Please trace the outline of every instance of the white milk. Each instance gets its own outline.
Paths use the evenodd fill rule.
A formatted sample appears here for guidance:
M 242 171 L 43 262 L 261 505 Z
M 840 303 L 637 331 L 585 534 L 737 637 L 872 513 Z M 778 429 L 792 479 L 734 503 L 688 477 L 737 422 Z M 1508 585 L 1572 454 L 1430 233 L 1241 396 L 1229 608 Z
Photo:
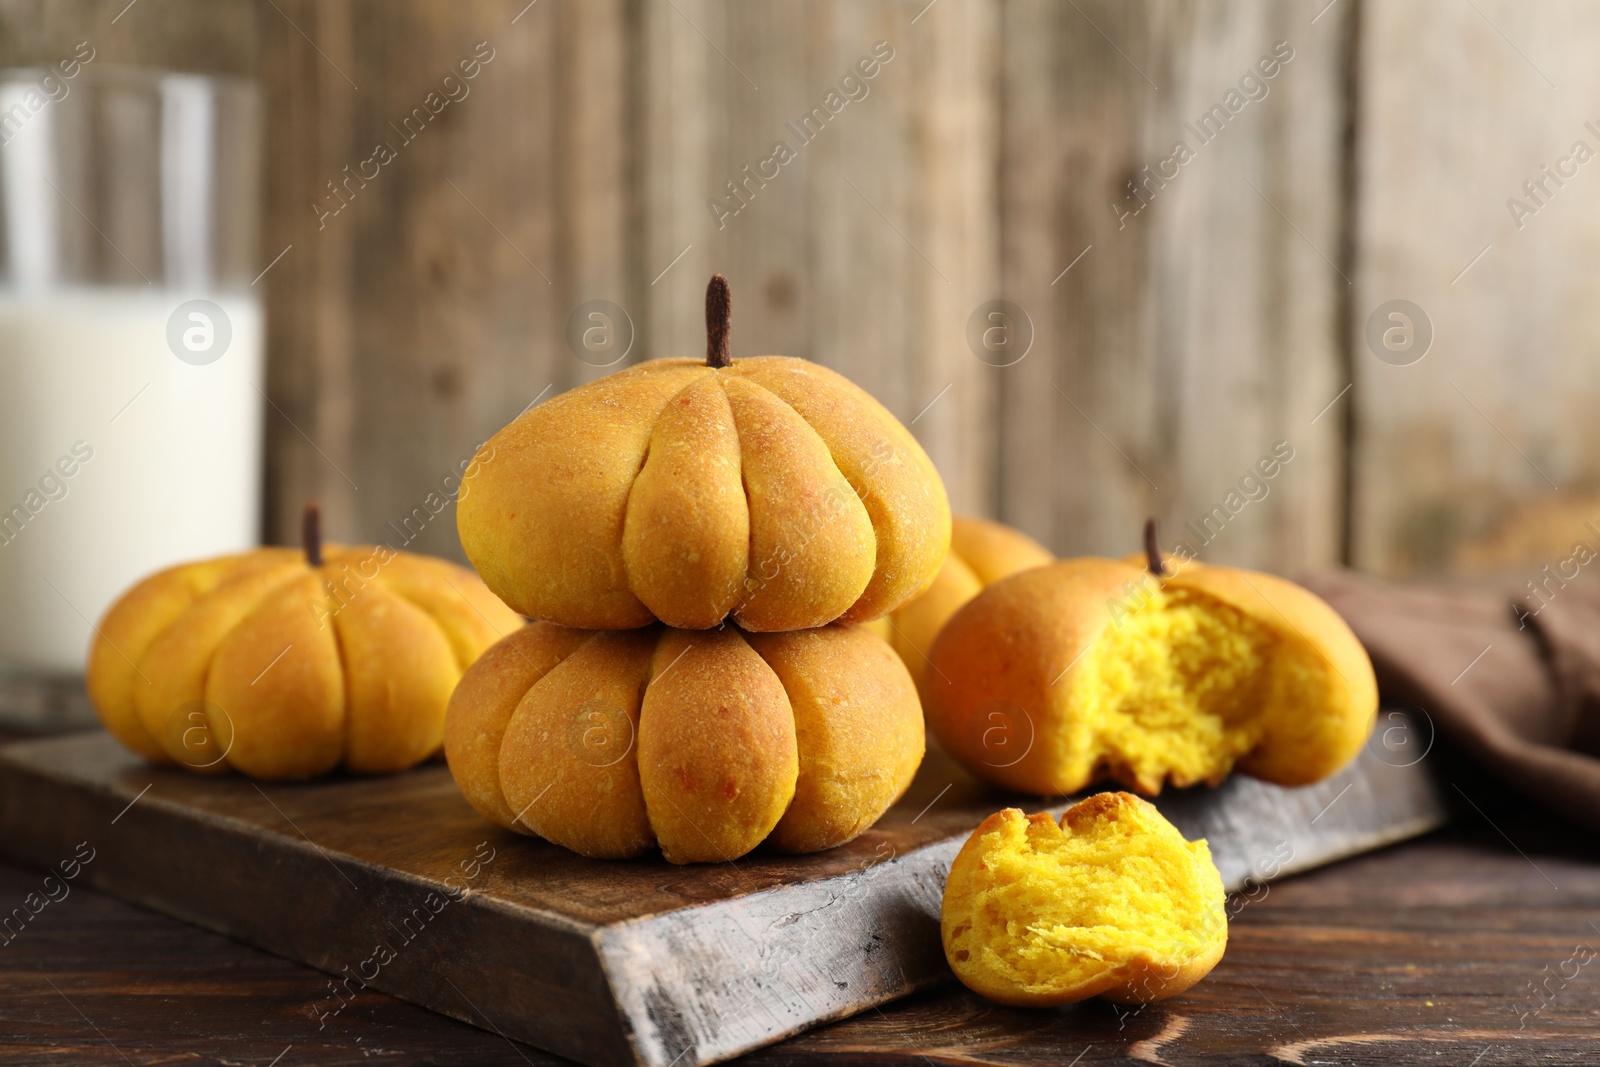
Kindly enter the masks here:
M 116 597 L 137 579 L 174 563 L 241 550 L 258 544 L 262 448 L 263 325 L 260 304 L 248 297 L 208 295 L 232 326 L 228 349 L 213 362 L 199 365 L 178 358 L 168 343 L 169 318 L 197 293 L 152 288 L 86 287 L 0 292 L 0 664 L 41 672 L 80 672 L 95 624 Z M 186 318 L 192 360 L 205 358 L 205 323 Z

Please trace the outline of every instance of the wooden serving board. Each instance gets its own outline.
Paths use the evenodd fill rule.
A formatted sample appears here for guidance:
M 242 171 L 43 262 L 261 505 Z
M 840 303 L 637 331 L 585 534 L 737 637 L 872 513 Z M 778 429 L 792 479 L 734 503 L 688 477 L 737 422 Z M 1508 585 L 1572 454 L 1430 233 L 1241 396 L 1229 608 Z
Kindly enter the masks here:
M 830 852 L 801 858 L 754 854 L 731 864 L 673 867 L 658 858 L 625 862 L 594 861 L 490 826 L 476 816 L 437 763 L 399 776 L 266 785 L 152 767 L 98 732 L 0 747 L 0 850 L 48 869 L 94 850 L 76 876 L 83 883 L 329 972 L 329 995 L 304 1021 L 309 1031 L 340 1026 L 339 1009 L 367 986 L 589 1064 L 685 1067 L 719 1061 L 948 978 L 937 929 L 943 878 L 959 845 L 982 818 L 1006 804 L 1060 812 L 1063 801 L 1018 800 L 987 791 L 939 753 L 931 754 L 906 798 L 860 840 Z M 1237 776 L 1219 788 L 1168 792 L 1157 803 L 1188 837 L 1206 836 L 1230 890 L 1367 850 L 1441 826 L 1445 808 L 1423 763 L 1406 765 L 1383 745 L 1389 725 L 1346 772 L 1317 786 L 1289 791 Z

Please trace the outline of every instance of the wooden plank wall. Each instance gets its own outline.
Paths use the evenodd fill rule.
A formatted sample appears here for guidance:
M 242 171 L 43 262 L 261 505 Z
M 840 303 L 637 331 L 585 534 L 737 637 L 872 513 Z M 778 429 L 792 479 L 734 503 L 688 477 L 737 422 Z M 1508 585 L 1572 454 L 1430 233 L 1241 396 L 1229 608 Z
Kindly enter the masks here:
M 1313 25 L 1303 6 L 1269 2 L 1143 3 L 1019 1 L 1006 8 L 1002 176 L 1005 289 L 1038 325 L 1038 354 L 1009 369 L 1002 390 L 1000 493 L 1002 514 L 1062 551 L 1121 554 L 1133 549 L 1144 516 L 1157 513 L 1172 540 L 1186 540 L 1206 557 L 1294 572 L 1333 562 L 1341 553 L 1343 429 L 1337 412 L 1312 421 L 1347 380 L 1340 342 L 1343 114 L 1343 73 L 1351 4 L 1335 7 Z M 1293 59 L 1279 65 L 1259 101 L 1227 96 L 1280 41 Z M 1249 497 L 1227 498 L 1281 440 L 1295 457 Z M 1246 101 L 1204 145 L 1192 129 L 1213 105 Z M 1186 164 L 1166 163 L 1180 140 L 1195 154 Z M 1221 504 L 1227 520 L 1200 521 Z
M 333 537 L 409 541 L 413 549 L 459 555 L 451 509 L 434 516 L 428 501 L 482 440 L 538 396 L 579 384 L 586 366 L 564 351 L 562 326 L 578 285 L 614 293 L 626 280 L 625 217 L 614 219 L 616 205 L 628 203 L 626 162 L 616 144 L 627 136 L 591 93 L 574 88 L 609 60 L 603 50 L 563 47 L 562 33 L 578 36 L 601 13 L 536 8 L 513 25 L 505 4 L 414 5 L 392 15 L 374 3 L 284 3 L 259 14 L 263 81 L 281 113 L 269 126 L 267 217 L 262 261 L 294 246 L 270 275 L 272 381 L 270 504 L 279 537 L 291 537 L 293 517 L 307 498 L 322 500 Z M 345 207 L 327 190 L 383 142 L 397 155 L 369 183 L 351 186 Z M 452 75 L 468 92 L 426 123 L 408 118 Z M 476 78 L 461 81 L 461 62 L 478 63 Z
M 569 350 L 566 319 L 583 302 L 604 298 L 625 309 L 635 338 L 627 360 L 701 351 L 701 287 L 714 269 L 735 280 L 735 353 L 790 352 L 842 369 L 877 395 L 925 441 L 961 510 L 1004 516 L 1062 552 L 1126 552 L 1147 513 L 1197 548 L 1212 514 L 1205 556 L 1295 573 L 1349 556 L 1361 567 L 1389 573 L 1518 568 L 1577 536 L 1595 480 L 1590 294 L 1599 264 L 1582 172 L 1517 228 L 1504 201 L 1588 134 L 1600 20 L 1588 6 L 1289 0 L 936 0 L 743 4 L 721 0 L 465 0 L 447 5 L 369 0 L 143 0 L 111 25 L 124 4 L 0 0 L 0 58 L 17 63 L 87 32 L 116 59 L 257 74 L 267 97 L 269 171 L 260 262 L 290 249 L 262 282 L 270 302 L 269 537 L 290 540 L 302 501 L 322 499 L 335 537 L 389 539 L 481 440 L 535 399 L 607 372 Z M 1409 368 L 1378 361 L 1363 338 L 1370 312 L 1395 297 L 1423 305 L 1438 335 L 1428 356 Z M 1032 326 L 1033 348 L 1012 367 L 970 350 L 968 320 L 996 298 L 1021 306 Z M 894 52 L 866 89 L 804 145 L 791 129 L 881 40 Z M 493 53 L 469 89 L 408 142 L 393 129 L 482 41 Z M 395 158 L 331 217 L 328 188 L 382 141 L 398 145 Z M 732 201 L 725 184 L 769 158 L 779 139 L 797 151 L 776 177 Z M 1238 486 L 1281 440 L 1294 452 L 1255 501 Z M 430 521 L 411 547 L 459 556 L 449 510 Z M 1181 139 L 1195 156 L 1135 196 L 1127 185 L 1163 168 Z M 1217 104 L 1229 121 L 1205 142 L 1190 129 Z M 1239 86 L 1278 47 L 1276 76 Z
M 257 0 L 141 0 L 139 19 L 127 14 L 128 0 L 78 0 L 70 5 L 47 0 L 0 0 L 0 67 L 48 65 L 71 53 L 78 42 L 88 41 L 95 50 L 94 63 L 155 66 L 175 70 L 214 74 L 252 75 L 256 72 L 257 50 L 255 27 Z
M 974 4 L 918 26 L 903 5 L 541 2 L 533 6 L 465 2 L 447 9 L 362 3 L 286 3 L 260 18 L 263 80 L 285 110 L 273 123 L 265 256 L 296 246 L 271 278 L 274 319 L 273 533 L 289 537 L 302 499 L 322 498 L 333 530 L 347 537 L 388 537 L 473 447 L 535 399 L 607 372 L 568 348 L 567 317 L 575 306 L 603 298 L 623 308 L 636 336 L 627 360 L 704 352 L 704 280 L 719 269 L 735 281 L 735 354 L 799 354 L 848 372 L 908 422 L 928 407 L 917 425 L 961 508 L 991 510 L 993 399 L 962 339 L 967 310 L 996 289 L 998 242 L 992 147 L 969 150 L 995 135 L 995 5 Z M 307 204 L 442 79 L 481 40 L 495 51 L 467 98 L 451 106 L 337 216 L 319 221 Z M 880 41 L 891 59 L 808 144 L 787 127 L 818 106 Z M 796 151 L 774 180 L 744 185 L 746 204 L 725 187 L 768 158 L 780 139 Z M 448 512 L 413 542 L 421 550 L 460 555 Z
M 813 359 L 850 375 L 913 427 L 938 462 L 957 507 L 982 511 L 991 507 L 993 413 L 988 387 L 963 340 L 967 312 L 997 285 L 998 232 L 994 185 L 996 6 L 987 0 L 957 4 L 912 23 L 917 10 L 898 3 L 739 4 L 702 0 L 642 5 L 641 249 L 648 355 L 703 353 L 703 290 L 712 271 L 726 272 L 735 285 L 734 354 L 784 353 Z M 856 78 L 858 96 L 808 142 L 794 131 L 874 50 L 886 59 L 871 80 Z M 769 158 L 780 140 L 798 156 L 763 186 L 745 184 L 746 206 L 728 194 L 727 185 Z M 739 213 L 726 217 L 707 206 L 713 198 Z M 682 260 L 655 279 L 687 247 Z
M 1358 320 L 1389 299 L 1407 299 L 1422 307 L 1433 324 L 1433 349 L 1411 366 L 1382 363 L 1356 337 L 1359 431 L 1356 451 L 1355 560 L 1365 568 L 1400 573 L 1448 570 L 1497 573 L 1524 581 L 1572 556 L 1576 540 L 1600 551 L 1600 496 L 1600 360 L 1600 319 L 1593 312 L 1600 267 L 1600 166 L 1573 159 L 1577 141 L 1600 153 L 1600 9 L 1579 1 L 1530 5 L 1484 0 L 1459 7 L 1407 0 L 1367 5 L 1360 67 L 1361 115 Z M 1577 174 L 1550 180 L 1541 168 L 1560 166 Z M 1522 186 L 1543 180 L 1531 198 Z M 1531 213 L 1512 212 L 1513 198 Z

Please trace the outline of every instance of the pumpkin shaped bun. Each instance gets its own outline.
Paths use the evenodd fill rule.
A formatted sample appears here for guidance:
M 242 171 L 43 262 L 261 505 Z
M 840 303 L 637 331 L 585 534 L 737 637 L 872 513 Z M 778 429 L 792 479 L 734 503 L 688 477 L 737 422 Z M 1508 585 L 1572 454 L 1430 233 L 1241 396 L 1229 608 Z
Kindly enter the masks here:
M 950 516 L 945 490 L 933 464 L 910 433 L 868 394 L 836 372 L 805 360 L 775 356 L 731 360 L 728 355 L 729 300 L 726 281 L 718 274 L 707 291 L 708 359 L 654 359 L 573 390 L 526 412 L 483 445 L 473 489 L 458 505 L 458 529 L 465 552 L 491 590 L 522 614 L 572 627 L 625 630 L 659 620 L 677 628 L 704 629 L 731 617 L 746 631 L 784 631 L 879 617 L 919 594 L 934 578 L 949 546 Z
M 450 769 L 465 797 L 486 819 L 517 832 L 531 833 L 591 858 L 626 858 L 657 847 L 674 863 L 735 860 L 765 840 L 784 853 L 812 852 L 845 843 L 872 825 L 907 788 L 923 756 L 923 726 L 915 690 L 903 665 L 887 644 L 860 627 L 841 624 L 801 632 L 745 633 L 731 626 L 705 632 L 653 627 L 624 631 L 582 631 L 537 621 L 494 646 L 466 673 L 450 702 L 443 743 Z
M 1318 782 L 1339 770 L 1360 751 L 1371 731 L 1378 706 L 1372 662 L 1345 622 L 1321 599 L 1294 583 L 1274 576 L 1159 555 L 1151 526 L 1149 556 L 1132 559 L 1077 558 L 1025 571 L 990 586 L 953 616 L 935 640 L 926 687 L 927 724 L 942 745 L 976 775 L 1008 789 L 1040 795 L 1070 795 L 1106 775 L 1148 796 L 1172 785 L 1218 784 L 1234 769 L 1275 784 L 1293 786 Z
M 926 591 L 888 616 L 869 625 L 899 653 L 926 700 L 925 679 L 929 654 L 941 628 L 957 610 L 990 585 L 1017 572 L 1053 562 L 1056 557 L 1030 537 L 1005 524 L 967 516 L 955 516 L 952 523 L 950 551 L 932 584 Z
M 320 544 L 315 509 L 307 509 L 306 549 L 268 548 L 172 567 L 138 582 L 113 605 L 98 625 L 86 668 L 88 693 L 104 726 L 122 744 L 148 759 L 212 773 L 233 769 L 260 779 L 308 778 L 342 767 L 357 772 L 396 772 L 423 761 L 440 749 L 446 703 L 461 674 L 493 641 L 523 625 L 521 619 L 492 596 L 470 571 L 441 560 L 398 552 L 386 546 L 345 547 Z

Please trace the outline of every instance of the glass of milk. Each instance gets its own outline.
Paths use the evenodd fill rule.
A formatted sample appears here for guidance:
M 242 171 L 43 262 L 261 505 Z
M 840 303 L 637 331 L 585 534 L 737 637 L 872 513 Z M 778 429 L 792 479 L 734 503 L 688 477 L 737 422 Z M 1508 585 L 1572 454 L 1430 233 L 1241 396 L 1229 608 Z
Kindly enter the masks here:
M 103 612 L 134 581 L 178 562 L 247 549 L 258 543 L 262 476 L 263 330 L 256 242 L 260 171 L 259 96 L 248 81 L 111 66 L 98 61 L 88 42 L 36 68 L 0 70 L 0 715 L 26 719 L 79 694 L 87 647 Z

